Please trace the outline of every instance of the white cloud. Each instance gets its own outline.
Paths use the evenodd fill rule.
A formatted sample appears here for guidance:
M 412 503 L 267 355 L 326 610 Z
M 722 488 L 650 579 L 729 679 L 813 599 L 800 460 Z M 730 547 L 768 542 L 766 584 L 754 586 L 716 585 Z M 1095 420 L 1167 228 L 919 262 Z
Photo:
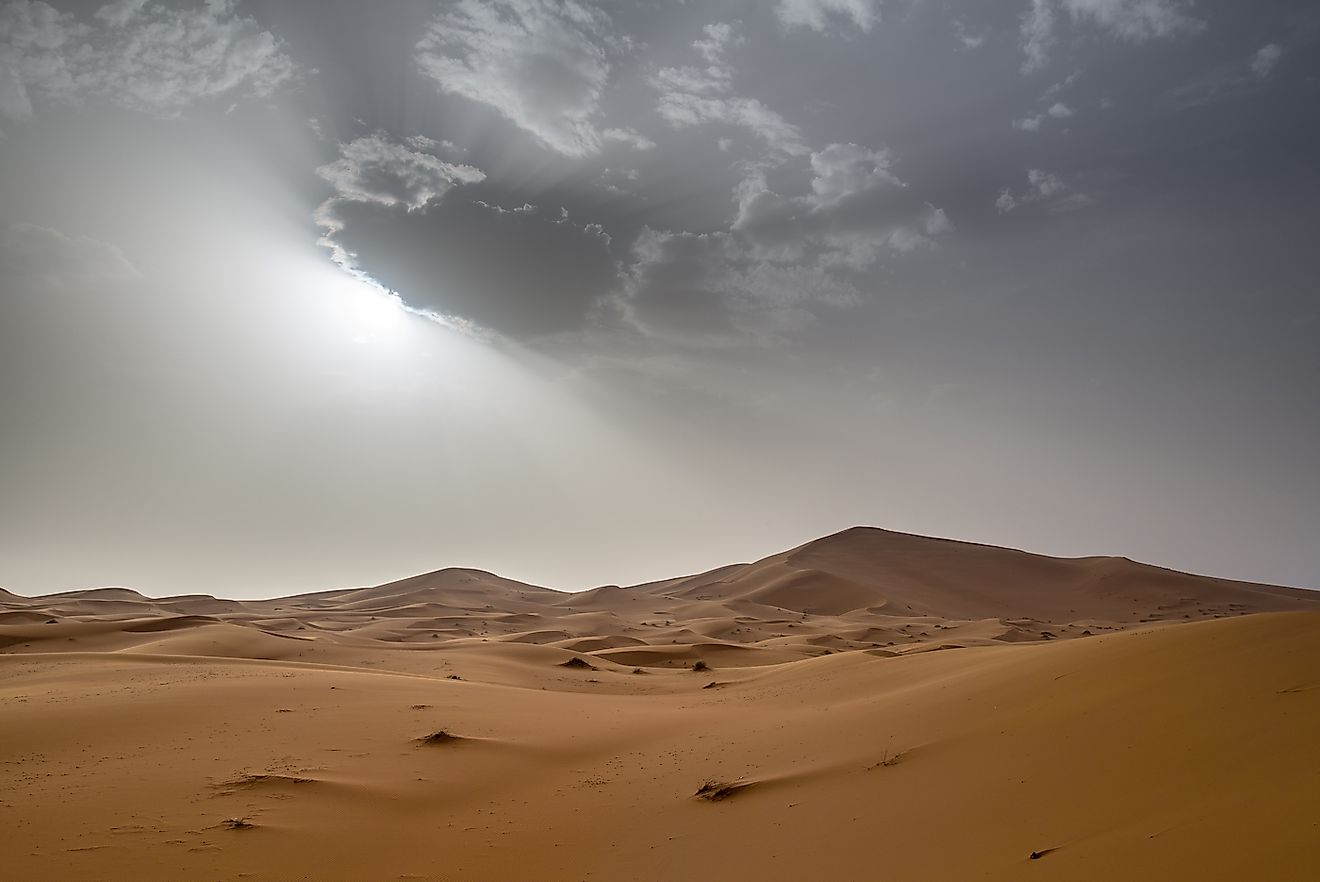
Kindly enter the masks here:
M 1054 13 L 1053 0 L 1031 0 L 1031 6 L 1024 15 L 1020 27 L 1021 44 L 1024 57 L 1022 72 L 1027 73 L 1043 68 L 1048 61 L 1048 53 L 1054 42 Z
M 801 155 L 809 151 L 803 143 L 800 130 L 758 100 L 734 96 L 712 98 L 690 93 L 669 92 L 662 95 L 658 110 L 662 117 L 674 127 L 685 127 L 708 123 L 722 123 L 745 128 L 762 138 L 770 147 L 790 155 Z
M 1064 191 L 1066 188 L 1062 181 L 1057 175 L 1037 169 L 1029 169 L 1027 173 L 1032 199 L 1048 199 Z
M 421 134 L 416 134 L 404 138 L 404 142 L 415 151 L 422 151 L 433 152 L 440 147 L 440 143 L 434 139 Z
M 1272 75 L 1284 52 L 1279 45 L 1271 43 L 1264 46 L 1249 56 L 1232 61 L 1204 71 L 1173 89 L 1167 94 L 1176 107 L 1184 108 L 1213 103 L 1247 96 L 1263 88 Z
M 1072 108 L 1062 102 L 1056 102 L 1048 108 L 1044 112 L 1032 115 L 1013 121 L 1013 128 L 1031 132 L 1039 132 L 1047 119 L 1066 119 L 1076 115 Z
M 195 103 L 209 99 L 268 96 L 293 78 L 295 70 L 280 41 L 253 20 L 236 13 L 233 0 L 212 0 L 197 8 L 174 8 L 133 0 L 119 0 L 99 8 L 88 22 L 58 11 L 46 3 L 17 0 L 0 8 L 0 112 L 12 119 L 31 114 L 34 102 L 73 103 L 95 101 L 162 116 L 174 116 Z
M 868 31 L 880 21 L 879 0 L 779 0 L 775 11 L 780 21 L 787 27 L 806 27 L 823 33 L 834 23 L 848 23 L 864 32 Z
M 1060 0 L 1061 5 L 1075 21 L 1090 21 L 1118 37 L 1136 42 L 1156 38 L 1164 38 L 1199 29 L 1202 24 L 1186 11 L 1192 6 L 1190 0 Z
M 961 45 L 962 48 L 968 50 L 980 47 L 985 42 L 985 34 L 972 34 L 960 20 L 953 21 L 953 29 L 954 35 Z
M 451 164 L 426 153 L 417 152 L 377 134 L 341 145 L 339 159 L 317 169 L 317 174 L 332 185 L 337 199 L 374 203 L 386 206 L 403 205 L 410 211 L 419 210 L 457 184 L 481 182 L 485 176 L 481 171 L 471 166 Z
M 1250 65 L 1252 73 L 1256 78 L 1262 80 L 1268 78 L 1272 73 L 1283 53 L 1282 49 L 1279 45 L 1271 43 L 1264 46 L 1257 51 L 1253 57 Z
M 383 135 L 377 134 L 340 145 L 340 158 L 317 169 L 317 174 L 333 186 L 334 194 L 316 210 L 316 221 L 325 231 L 320 243 L 331 250 L 333 260 L 346 270 L 355 271 L 355 261 L 334 239 L 343 227 L 335 208 L 342 203 L 365 203 L 387 207 L 402 206 L 409 212 L 422 211 L 454 187 L 484 180 L 485 174 L 472 166 L 453 164 L 386 139 Z
M 129 23 L 151 0 L 115 0 L 99 8 L 95 13 L 95 17 L 114 27 L 122 27 Z
M 1086 194 L 1073 191 L 1058 175 L 1038 169 L 1027 169 L 1027 188 L 1016 193 L 1006 188 L 999 195 L 994 206 L 1000 214 L 1006 214 L 1028 204 L 1039 203 L 1049 212 L 1058 213 L 1076 210 L 1094 204 L 1094 199 Z
M 675 129 L 709 123 L 719 123 L 745 128 L 764 140 L 771 148 L 788 155 L 803 155 L 808 152 L 799 129 L 757 99 L 742 97 L 733 93 L 732 82 L 734 70 L 723 55 L 727 49 L 738 44 L 739 39 L 732 25 L 717 22 L 704 28 L 705 37 L 692 44 L 708 63 L 704 66 L 661 67 L 651 78 L 651 84 L 660 94 L 657 111 Z
M 706 25 L 703 29 L 704 37 L 694 41 L 692 45 L 706 60 L 710 65 L 719 66 L 724 64 L 724 54 L 727 48 L 741 44 L 743 39 L 733 24 L 721 22 Z
M 1001 214 L 1009 213 L 1015 210 L 1018 206 L 1018 202 L 1008 188 L 1001 191 L 996 200 L 995 205 L 996 210 Z
M 1022 69 L 1025 74 L 1042 69 L 1049 62 L 1049 54 L 1056 41 L 1057 11 L 1065 14 L 1073 25 L 1087 25 L 1096 27 L 1114 37 L 1136 43 L 1158 38 L 1167 38 L 1198 31 L 1204 24 L 1190 14 L 1191 0 L 1031 0 L 1031 5 L 1023 17 L 1020 29 L 1020 41 L 1024 58 Z
M 657 145 L 655 141 L 630 128 L 608 128 L 600 133 L 603 140 L 616 142 L 625 144 L 639 151 L 647 151 L 655 149 Z
M 42 287 L 60 289 L 76 285 L 133 281 L 142 277 L 139 271 L 117 246 L 84 236 L 72 237 L 54 229 L 28 224 L 0 225 L 0 278 L 11 284 L 35 284 Z
M 612 70 L 612 59 L 628 42 L 611 34 L 609 17 L 602 10 L 571 0 L 492 0 L 460 0 L 455 7 L 432 20 L 418 45 L 416 59 L 420 68 L 445 91 L 488 105 L 549 148 L 572 158 L 598 153 L 603 137 L 599 127 L 600 103 Z

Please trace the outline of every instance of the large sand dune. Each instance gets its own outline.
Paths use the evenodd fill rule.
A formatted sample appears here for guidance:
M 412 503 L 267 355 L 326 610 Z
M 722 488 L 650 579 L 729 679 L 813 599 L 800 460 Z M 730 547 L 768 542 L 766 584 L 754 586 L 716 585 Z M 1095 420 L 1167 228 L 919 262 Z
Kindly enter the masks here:
M 119 587 L 28 598 L 0 592 L 0 878 L 29 879 L 744 879 L 1308 879 L 1320 872 L 1320 594 L 1192 576 L 1113 558 L 1064 559 L 870 529 L 849 530 L 760 561 L 648 585 L 565 594 L 472 570 L 448 569 L 381 586 L 260 601 L 188 596 L 153 599 Z

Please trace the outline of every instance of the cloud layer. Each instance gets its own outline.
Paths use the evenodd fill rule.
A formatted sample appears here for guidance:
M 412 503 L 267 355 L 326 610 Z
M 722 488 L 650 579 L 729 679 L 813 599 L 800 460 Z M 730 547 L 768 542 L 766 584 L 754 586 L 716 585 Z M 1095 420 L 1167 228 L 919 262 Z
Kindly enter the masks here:
M 1192 14 L 1190 0 L 1032 0 L 1021 21 L 1020 34 L 1023 57 L 1022 70 L 1029 73 L 1042 69 L 1049 63 L 1052 50 L 1059 41 L 1059 25 L 1065 20 L 1075 28 L 1093 28 L 1110 37 L 1134 43 L 1139 43 L 1158 38 L 1169 38 L 1198 31 L 1203 27 L 1203 22 Z
M 742 128 L 755 135 L 774 151 L 789 155 L 801 155 L 807 152 L 800 130 L 758 99 L 737 95 L 733 86 L 735 71 L 726 54 L 740 42 L 741 37 L 736 26 L 722 21 L 705 26 L 702 37 L 691 44 L 706 64 L 661 68 L 651 77 L 651 84 L 659 94 L 658 114 L 673 128 L 684 128 L 713 123 Z
M 786 27 L 804 27 L 823 32 L 834 25 L 851 26 L 864 32 L 870 30 L 880 20 L 879 0 L 778 0 L 775 13 Z

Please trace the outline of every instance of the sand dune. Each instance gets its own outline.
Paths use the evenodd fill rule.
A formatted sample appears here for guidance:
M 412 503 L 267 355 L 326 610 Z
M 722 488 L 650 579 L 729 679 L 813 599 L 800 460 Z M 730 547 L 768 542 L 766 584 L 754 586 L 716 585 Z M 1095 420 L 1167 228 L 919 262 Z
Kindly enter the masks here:
M 1320 594 L 1192 576 L 1113 558 L 1066 559 L 858 528 L 756 562 L 663 582 L 568 595 L 473 570 L 448 569 L 381 586 L 250 602 L 193 596 L 153 599 L 120 587 L 29 598 L 0 592 L 0 838 L 6 879 L 674 879 L 697 875 L 734 879 L 1304 879 L 1320 870 Z

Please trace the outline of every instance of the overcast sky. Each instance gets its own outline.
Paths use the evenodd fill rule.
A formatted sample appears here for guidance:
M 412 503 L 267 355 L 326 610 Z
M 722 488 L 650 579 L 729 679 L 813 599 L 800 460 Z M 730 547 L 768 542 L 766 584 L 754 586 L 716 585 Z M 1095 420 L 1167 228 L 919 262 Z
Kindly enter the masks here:
M 1200 573 L 1320 587 L 1320 7 L 1305 0 L 807 0 L 559 2 L 552 0 L 334 0 L 43 2 L 0 2 L 0 585 L 27 594 L 102 585 L 251 597 L 371 583 L 456 564 L 562 589 L 643 581 L 755 558 L 858 523 L 1068 555 L 1117 554 Z

